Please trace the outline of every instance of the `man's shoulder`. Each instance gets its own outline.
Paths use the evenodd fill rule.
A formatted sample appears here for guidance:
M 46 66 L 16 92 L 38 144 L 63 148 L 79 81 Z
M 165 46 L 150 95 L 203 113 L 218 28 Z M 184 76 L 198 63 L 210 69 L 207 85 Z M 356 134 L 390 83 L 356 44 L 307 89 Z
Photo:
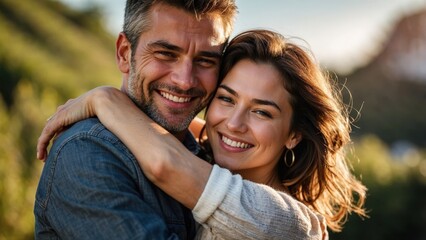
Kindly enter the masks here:
M 74 124 L 68 129 L 67 130 L 66 132 L 69 133 L 73 134 L 85 132 L 90 133 L 94 133 L 102 131 L 106 129 L 104 125 L 101 123 L 99 119 L 94 117 L 95 118 L 91 118 L 85 119 Z
M 100 122 L 98 118 L 89 118 L 78 122 L 74 124 L 69 128 L 60 134 L 55 141 L 54 145 L 64 144 L 70 141 L 82 139 L 95 139 L 100 142 L 108 142 L 114 144 L 121 141 Z
M 73 165 L 80 161 L 83 157 L 85 160 L 77 164 L 88 164 L 89 158 L 96 159 L 104 159 L 103 163 L 108 159 L 127 159 L 124 162 L 134 165 L 135 160 L 133 155 L 127 147 L 121 142 L 119 138 L 110 131 L 96 118 L 90 118 L 76 123 L 58 136 L 53 143 L 48 155 L 49 159 L 63 158 L 67 158 L 67 165 Z

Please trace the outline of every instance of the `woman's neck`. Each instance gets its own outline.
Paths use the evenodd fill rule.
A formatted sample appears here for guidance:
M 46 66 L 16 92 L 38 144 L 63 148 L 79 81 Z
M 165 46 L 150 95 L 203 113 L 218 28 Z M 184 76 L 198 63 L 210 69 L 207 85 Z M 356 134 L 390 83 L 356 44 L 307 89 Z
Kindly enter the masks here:
M 267 185 L 277 190 L 278 191 L 286 191 L 286 189 L 282 183 L 281 182 L 279 177 L 277 173 L 273 172 L 274 173 L 266 173 L 264 174 L 252 169 L 253 170 L 236 171 L 233 173 L 240 174 L 244 179 L 257 183 Z

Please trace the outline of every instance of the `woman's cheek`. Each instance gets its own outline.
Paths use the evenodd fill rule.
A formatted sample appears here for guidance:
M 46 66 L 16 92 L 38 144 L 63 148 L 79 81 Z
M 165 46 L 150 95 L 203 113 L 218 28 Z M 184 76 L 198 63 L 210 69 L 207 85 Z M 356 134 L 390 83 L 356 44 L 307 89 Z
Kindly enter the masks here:
M 220 123 L 220 119 L 225 117 L 223 106 L 221 108 L 220 104 L 217 103 L 216 100 L 213 100 L 208 110 L 206 120 L 207 125 L 212 126 L 216 125 L 219 121 Z

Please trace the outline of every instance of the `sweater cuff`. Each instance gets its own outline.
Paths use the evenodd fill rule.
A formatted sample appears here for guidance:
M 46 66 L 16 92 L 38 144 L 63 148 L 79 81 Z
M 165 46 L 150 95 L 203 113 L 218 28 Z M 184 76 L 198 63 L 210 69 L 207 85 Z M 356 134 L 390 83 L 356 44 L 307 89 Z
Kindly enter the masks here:
M 198 223 L 203 223 L 214 213 L 225 197 L 228 190 L 228 186 L 231 184 L 232 176 L 231 172 L 227 169 L 221 168 L 217 165 L 213 165 L 213 168 L 210 175 L 207 183 L 203 192 L 196 205 L 192 211 L 194 218 Z

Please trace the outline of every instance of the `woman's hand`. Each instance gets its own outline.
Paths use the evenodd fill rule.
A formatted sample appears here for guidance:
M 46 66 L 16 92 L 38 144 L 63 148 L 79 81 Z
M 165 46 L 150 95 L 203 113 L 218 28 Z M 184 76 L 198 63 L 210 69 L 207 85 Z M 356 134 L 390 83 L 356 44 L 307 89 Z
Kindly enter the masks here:
M 64 105 L 59 106 L 54 114 L 48 119 L 44 128 L 38 140 L 37 147 L 37 158 L 41 160 L 45 160 L 47 153 L 47 148 L 49 144 L 51 139 L 62 132 L 68 126 L 74 123 L 84 119 L 92 117 L 97 115 L 95 104 L 95 99 L 105 95 L 109 95 L 111 91 L 120 91 L 112 87 L 108 87 L 104 86 L 93 89 L 77 98 L 68 100 Z

